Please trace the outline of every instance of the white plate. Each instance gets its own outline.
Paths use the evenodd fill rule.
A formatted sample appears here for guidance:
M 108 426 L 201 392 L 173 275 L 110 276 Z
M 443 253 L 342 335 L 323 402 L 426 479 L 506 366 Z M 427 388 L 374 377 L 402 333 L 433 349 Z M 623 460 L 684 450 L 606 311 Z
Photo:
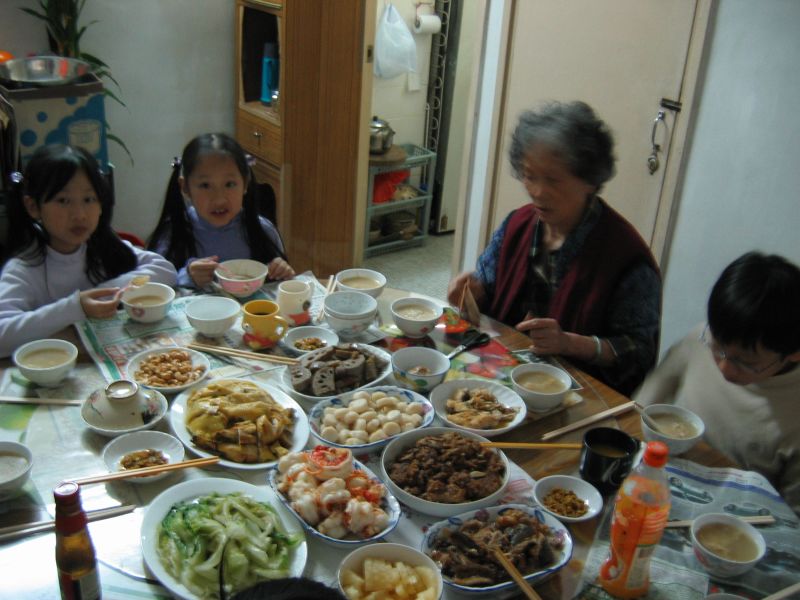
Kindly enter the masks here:
M 593 518 L 600 512 L 603 506 L 603 498 L 597 489 L 589 483 L 579 478 L 565 475 L 553 475 L 537 480 L 534 486 L 534 498 L 543 510 L 563 522 L 579 522 Z M 587 512 L 579 517 L 568 517 L 551 510 L 544 505 L 543 501 L 545 496 L 556 488 L 570 490 L 579 498 L 584 500 L 587 506 Z
M 102 453 L 102 457 L 110 473 L 121 471 L 120 462 L 125 455 L 140 450 L 151 449 L 162 452 L 166 457 L 169 465 L 182 462 L 185 454 L 183 445 L 178 439 L 171 435 L 157 431 L 140 431 L 117 437 L 106 445 Z M 150 483 L 165 478 L 169 473 L 165 472 L 144 477 L 136 477 L 126 480 L 132 483 Z
M 392 373 L 391 354 L 384 350 L 367 344 L 357 343 L 359 349 L 376 357 L 381 359 L 385 364 L 384 368 L 380 372 L 375 380 L 366 383 L 362 386 L 350 391 L 355 391 L 376 385 L 380 383 Z M 291 380 L 291 376 L 288 368 L 283 370 L 282 379 L 282 384 L 284 389 L 304 407 L 309 411 L 320 401 L 335 396 L 314 396 L 301 393 L 294 390 Z M 315 352 L 320 352 L 325 349 L 320 349 L 304 355 L 301 360 L 311 357 Z
M 278 479 L 279 473 L 277 468 L 270 470 L 267 479 L 269 484 L 286 509 L 290 511 L 305 530 L 313 536 L 333 546 L 353 548 L 358 546 L 376 542 L 394 530 L 398 523 L 401 516 L 401 510 L 398 502 L 387 487 L 380 507 L 389 515 L 389 522 L 386 528 L 378 534 L 364 539 L 353 538 L 339 539 L 324 534 L 308 523 L 290 506 L 290 501 L 278 491 Z M 353 469 L 363 471 L 371 480 L 381 483 L 380 479 L 368 468 L 357 460 L 353 459 Z
M 435 414 L 431 403 L 423 396 L 410 390 L 393 386 L 375 386 L 364 390 L 357 390 L 319 401 L 309 413 L 309 423 L 312 435 L 321 443 L 328 446 L 349 449 L 355 454 L 359 455 L 381 449 L 392 439 L 397 436 L 391 436 L 376 442 L 353 445 L 340 444 L 322 438 L 320 434 L 321 424 L 325 409 L 329 407 L 340 408 L 346 407 L 358 391 L 365 391 L 369 393 L 382 392 L 389 396 L 395 396 L 408 403 L 416 403 L 422 405 L 422 421 L 416 429 L 428 427 L 432 422 Z
M 305 446 L 310 434 L 308 417 L 298 403 L 281 390 L 275 387 L 265 383 L 247 380 L 247 383 L 255 384 L 270 394 L 275 402 L 284 407 L 293 409 L 295 420 L 291 447 L 286 450 L 290 452 L 301 451 Z M 194 390 L 187 390 L 176 397 L 170 409 L 170 424 L 173 431 L 180 441 L 192 452 L 202 457 L 212 457 L 216 455 L 196 446 L 192 441 L 192 437 L 185 425 L 185 420 L 188 398 Z M 219 465 L 240 470 L 256 470 L 268 468 L 275 465 L 278 461 L 272 461 L 260 463 L 239 463 L 220 458 Z M 215 380 L 214 383 L 220 383 L 226 381 L 242 381 L 233 379 Z
M 109 403 L 103 387 L 91 393 L 81 406 L 81 416 L 86 425 L 92 430 L 107 437 L 114 437 L 133 432 L 151 429 L 165 417 L 169 406 L 165 396 L 157 390 L 141 390 L 142 400 L 132 405 Z
M 148 507 L 143 519 L 140 533 L 143 558 L 148 568 L 171 593 L 181 598 L 197 598 L 187 588 L 166 571 L 160 560 L 157 552 L 158 540 L 158 526 L 174 504 L 181 501 L 194 499 L 212 493 L 227 494 L 238 492 L 248 495 L 258 501 L 268 503 L 275 509 L 286 531 L 290 533 L 303 532 L 300 527 L 272 490 L 266 487 L 258 487 L 241 481 L 221 478 L 204 478 L 185 481 L 167 489 L 155 498 Z M 293 551 L 289 570 L 292 577 L 301 577 L 307 558 L 307 543 L 304 539 Z
M 126 365 L 125 370 L 128 378 L 147 388 L 170 394 L 180 392 L 189 388 L 203 381 L 210 371 L 211 366 L 209 361 L 204 354 L 184 347 L 164 347 L 144 351 L 132 357 Z M 168 352 L 175 350 L 180 350 L 186 352 L 191 358 L 193 367 L 202 367 L 203 371 L 200 377 L 186 384 L 177 386 L 158 386 L 146 384 L 136 378 L 135 374 L 142 362 L 151 356 Z
M 527 411 L 525 403 L 517 393 L 502 385 L 485 380 L 467 379 L 447 381 L 435 387 L 430 394 L 430 400 L 433 405 L 437 415 L 448 427 L 471 432 L 489 438 L 501 435 L 513 429 L 522 423 L 526 417 Z M 504 427 L 493 429 L 485 429 L 471 428 L 456 424 L 449 420 L 445 402 L 460 388 L 475 389 L 484 388 L 494 395 L 499 403 L 508 407 L 517 409 L 516 416 Z
M 506 505 L 490 507 L 464 513 L 433 524 L 427 529 L 420 549 L 430 556 L 432 541 L 443 528 L 456 529 L 464 522 L 474 517 L 479 513 L 484 514 L 488 513 L 490 519 L 494 520 L 499 514 L 511 508 L 522 510 L 546 525 L 558 535 L 563 541 L 563 547 L 560 551 L 556 551 L 556 561 L 551 565 L 530 573 L 523 573 L 524 578 L 530 583 L 534 584 L 548 577 L 565 566 L 572 557 L 573 549 L 573 543 L 570 533 L 562 523 L 547 513 L 539 509 L 525 505 Z M 457 584 L 448 579 L 446 575 L 442 574 L 445 586 L 452 591 L 460 592 L 465 594 L 498 597 L 498 593 L 504 597 L 504 592 L 515 589 L 517 584 L 509 577 L 508 581 L 485 587 L 474 587 Z

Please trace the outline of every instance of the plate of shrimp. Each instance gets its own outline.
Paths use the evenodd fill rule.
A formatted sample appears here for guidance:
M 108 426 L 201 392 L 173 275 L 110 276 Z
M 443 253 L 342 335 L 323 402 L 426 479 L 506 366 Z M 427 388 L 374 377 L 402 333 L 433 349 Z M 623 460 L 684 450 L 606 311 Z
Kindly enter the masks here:
M 301 452 L 292 452 L 282 457 L 268 475 L 268 482 L 283 503 L 295 516 L 310 534 L 331 545 L 342 547 L 351 547 L 377 541 L 392 531 L 398 524 L 401 513 L 400 504 L 371 470 L 353 458 L 352 452 L 345 448 L 335 448 L 319 445 L 313 449 Z

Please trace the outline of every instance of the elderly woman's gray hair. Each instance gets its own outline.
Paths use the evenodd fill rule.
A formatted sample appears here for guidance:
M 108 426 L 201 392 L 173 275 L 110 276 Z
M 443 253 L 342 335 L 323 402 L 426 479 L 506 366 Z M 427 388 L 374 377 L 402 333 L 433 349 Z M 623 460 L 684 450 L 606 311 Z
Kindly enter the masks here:
M 515 178 L 523 179 L 523 160 L 532 147 L 540 144 L 550 149 L 562 159 L 571 173 L 599 190 L 614 174 L 615 158 L 613 154 L 613 138 L 606 124 L 596 116 L 592 108 L 584 102 L 576 101 L 567 103 L 554 102 L 545 105 L 538 111 L 527 111 L 523 112 L 513 134 L 509 155 L 511 165 Z

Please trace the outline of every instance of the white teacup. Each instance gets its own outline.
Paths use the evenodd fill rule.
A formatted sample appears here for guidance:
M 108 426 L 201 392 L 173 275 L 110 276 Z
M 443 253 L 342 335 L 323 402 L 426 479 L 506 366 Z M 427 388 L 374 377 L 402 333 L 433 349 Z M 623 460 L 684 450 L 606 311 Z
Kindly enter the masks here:
M 288 280 L 280 283 L 278 287 L 277 301 L 279 306 L 279 315 L 285 319 L 293 326 L 304 325 L 310 323 L 310 302 L 312 291 L 312 287 L 306 282 L 298 280 Z

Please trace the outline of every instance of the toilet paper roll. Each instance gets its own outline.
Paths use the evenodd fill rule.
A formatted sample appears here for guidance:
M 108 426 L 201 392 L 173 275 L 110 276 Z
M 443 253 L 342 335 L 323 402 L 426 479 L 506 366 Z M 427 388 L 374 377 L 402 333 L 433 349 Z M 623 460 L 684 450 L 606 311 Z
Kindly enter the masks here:
M 414 33 L 421 34 L 437 34 L 441 29 L 441 19 L 435 14 L 433 15 L 418 15 L 415 20 L 414 25 Z

